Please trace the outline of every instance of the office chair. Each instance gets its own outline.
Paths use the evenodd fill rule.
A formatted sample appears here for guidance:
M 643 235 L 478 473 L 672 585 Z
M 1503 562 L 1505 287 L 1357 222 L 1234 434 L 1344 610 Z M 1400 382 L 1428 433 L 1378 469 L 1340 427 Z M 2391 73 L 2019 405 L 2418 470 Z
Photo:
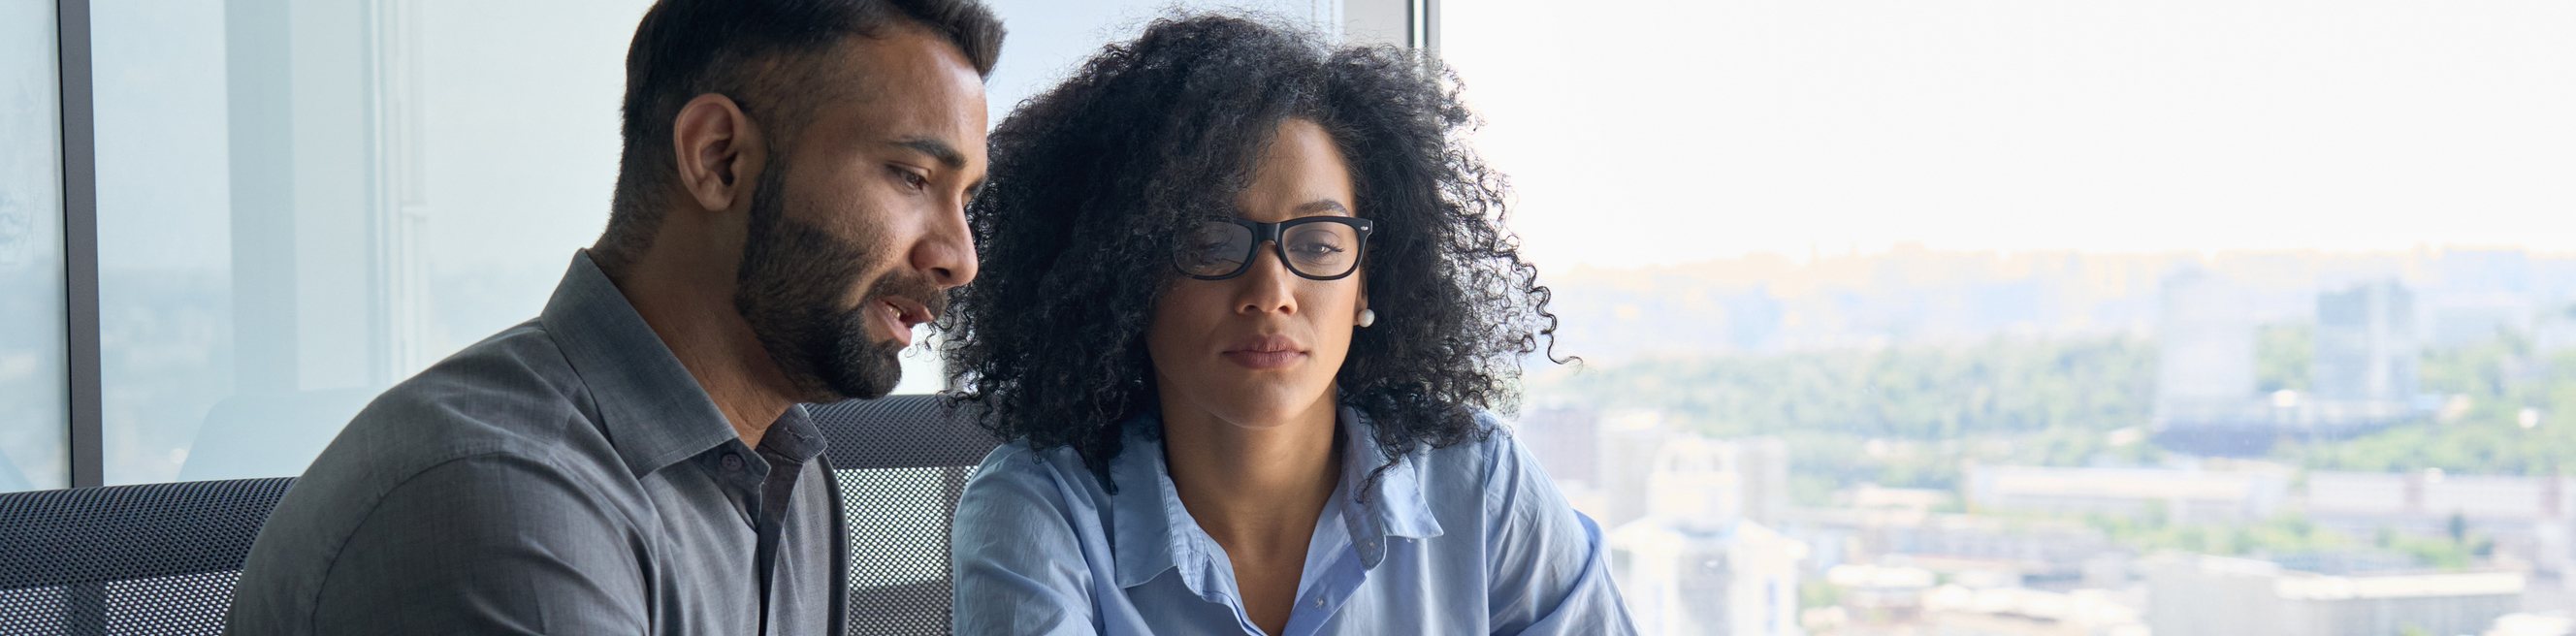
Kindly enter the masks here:
M 999 442 L 973 422 L 971 415 L 928 395 L 904 395 L 811 408 L 811 416 L 830 442 L 827 453 L 842 491 L 844 518 L 849 531 L 851 568 L 848 635 L 945 636 L 950 630 L 951 582 L 948 567 L 948 531 L 960 493 L 979 463 Z
M 158 484 L 0 494 L 0 634 L 60 634 L 82 636 L 113 634 L 218 634 L 240 566 L 265 517 L 288 488 L 291 478 L 273 478 Z
M 240 566 L 265 519 L 291 483 L 291 478 L 168 483 L 0 494 L 0 635 L 219 634 Z M 810 408 L 832 446 L 828 453 L 843 493 L 845 519 L 852 542 L 848 634 L 875 636 L 947 635 L 951 590 L 947 567 L 947 529 L 959 493 L 980 459 L 998 443 L 964 416 L 932 396 L 912 395 Z

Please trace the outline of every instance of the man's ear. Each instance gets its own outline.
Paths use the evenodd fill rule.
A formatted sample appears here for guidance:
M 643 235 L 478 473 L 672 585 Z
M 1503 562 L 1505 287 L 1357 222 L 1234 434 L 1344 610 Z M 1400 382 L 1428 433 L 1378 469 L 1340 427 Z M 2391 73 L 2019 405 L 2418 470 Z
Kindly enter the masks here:
M 709 93 L 697 96 L 684 106 L 675 119 L 674 136 L 678 183 L 704 211 L 729 210 L 751 191 L 766 153 L 758 130 L 733 100 L 723 95 Z

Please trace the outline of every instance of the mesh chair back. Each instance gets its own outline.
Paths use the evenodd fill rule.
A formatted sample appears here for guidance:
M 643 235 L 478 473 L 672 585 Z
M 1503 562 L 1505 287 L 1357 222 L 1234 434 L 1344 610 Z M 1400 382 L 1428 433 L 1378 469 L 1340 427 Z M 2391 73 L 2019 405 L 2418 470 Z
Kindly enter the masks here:
M 0 494 L 0 635 L 219 634 L 238 572 L 263 523 L 292 478 L 173 483 Z M 947 635 L 951 589 L 947 567 L 948 527 L 958 497 L 975 466 L 998 443 L 965 415 L 931 396 L 897 396 L 812 408 L 811 413 L 828 439 L 851 538 L 849 635 Z
M 238 571 L 265 518 L 291 483 L 290 477 L 142 485 L 0 494 L 0 634 L 65 634 L 85 636 L 111 634 L 218 635 Z
M 949 407 L 937 396 L 904 395 L 815 407 L 808 410 L 831 444 L 828 451 L 843 498 L 843 511 L 849 532 L 850 596 L 848 635 L 857 636 L 927 636 L 949 634 L 952 589 L 948 568 L 948 530 L 959 495 L 978 464 L 999 442 L 974 423 L 970 413 Z

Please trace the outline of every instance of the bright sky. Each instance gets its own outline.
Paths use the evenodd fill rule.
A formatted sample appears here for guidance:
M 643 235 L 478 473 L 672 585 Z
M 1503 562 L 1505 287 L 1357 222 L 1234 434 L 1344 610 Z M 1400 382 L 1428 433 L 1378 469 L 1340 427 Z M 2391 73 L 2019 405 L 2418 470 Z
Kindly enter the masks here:
M 2073 1 L 1589 2 L 1477 0 L 1444 2 L 1443 46 L 1489 125 L 1477 142 L 1489 160 L 1511 175 L 1520 199 L 1514 224 L 1542 266 L 1671 264 L 1753 252 L 1880 251 L 1896 241 L 1922 241 L 1937 249 L 2137 251 L 2253 249 L 2400 250 L 2423 244 L 2520 246 L 2551 252 L 2576 251 L 2576 21 L 2576 3 L 2553 0 L 2453 2 Z

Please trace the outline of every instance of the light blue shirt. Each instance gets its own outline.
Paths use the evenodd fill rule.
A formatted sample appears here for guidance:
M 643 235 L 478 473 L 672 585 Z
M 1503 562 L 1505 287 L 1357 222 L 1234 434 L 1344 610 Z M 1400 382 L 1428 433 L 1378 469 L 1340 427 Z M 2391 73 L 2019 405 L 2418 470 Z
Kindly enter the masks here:
M 1599 527 L 1569 507 L 1534 458 L 1499 426 L 1489 439 L 1439 449 L 1417 448 L 1386 471 L 1365 504 L 1350 496 L 1384 460 L 1370 439 L 1368 418 L 1344 407 L 1339 428 L 1345 439 L 1344 474 L 1317 522 L 1284 636 L 1323 634 L 1634 634 L 1608 571 Z M 1228 557 L 1183 507 L 1169 476 L 1156 421 L 1150 415 L 1127 423 L 1124 450 L 1110 464 L 1119 494 L 1109 495 L 1070 447 L 1033 453 L 1023 441 L 993 450 L 963 492 L 952 528 L 955 633 L 962 636 L 1025 635 L 1264 634 L 1245 614 Z

